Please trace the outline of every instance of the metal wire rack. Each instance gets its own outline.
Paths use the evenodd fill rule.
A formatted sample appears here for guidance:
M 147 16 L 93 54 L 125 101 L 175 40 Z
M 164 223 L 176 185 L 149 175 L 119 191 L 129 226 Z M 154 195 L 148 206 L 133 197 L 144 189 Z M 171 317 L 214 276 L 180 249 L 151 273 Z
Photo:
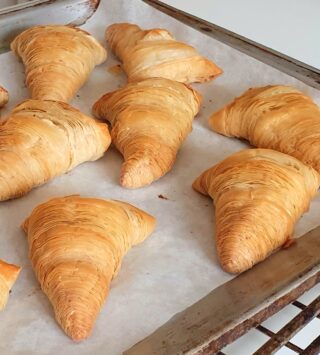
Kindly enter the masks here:
M 310 355 L 316 355 L 320 354 L 320 327 L 319 330 L 319 335 L 308 346 L 303 349 L 299 346 L 293 343 L 291 340 L 294 336 L 311 322 L 316 317 L 320 319 L 320 295 L 309 304 L 306 305 L 298 300 L 292 301 L 290 304 L 300 310 L 299 314 L 298 314 L 280 329 L 279 331 L 275 332 L 260 324 L 255 327 L 256 330 L 269 337 L 269 338 L 259 349 L 254 352 L 254 355 L 259 355 L 274 354 L 284 346 L 297 354 Z M 218 351 L 217 355 L 227 355 L 222 351 Z

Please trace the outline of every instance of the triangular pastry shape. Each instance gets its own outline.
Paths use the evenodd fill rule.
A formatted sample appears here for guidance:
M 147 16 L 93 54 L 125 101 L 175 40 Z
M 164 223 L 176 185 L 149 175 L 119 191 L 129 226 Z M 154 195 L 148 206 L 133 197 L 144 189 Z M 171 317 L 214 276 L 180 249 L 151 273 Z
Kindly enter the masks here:
M 1 260 L 0 261 L 0 311 L 4 309 L 8 300 L 10 291 L 14 284 L 20 272 L 21 268 L 15 265 L 11 264 L 9 264 Z
M 247 149 L 234 154 L 206 171 L 194 181 L 193 188 L 197 191 L 214 199 L 215 209 L 217 254 L 224 270 L 231 273 L 240 273 L 250 268 L 255 264 L 263 260 L 272 252 L 286 243 L 291 236 L 296 222 L 304 212 L 308 210 L 310 202 L 317 192 L 320 182 L 320 176 L 316 171 L 290 156 L 276 151 L 265 149 Z
M 95 160 L 103 156 L 110 144 L 111 140 L 107 125 L 85 115 L 66 103 L 53 101 L 27 100 L 15 107 L 8 119 L 0 124 L 0 201 L 22 196 L 36 186 L 44 183 L 57 176 L 64 174 L 83 162 Z
M 24 31 L 16 37 L 11 44 L 11 48 L 16 55 L 20 57 L 25 66 L 26 78 L 26 84 L 31 91 L 31 96 L 33 99 L 67 101 L 72 98 L 81 87 L 85 83 L 94 67 L 105 61 L 107 56 L 107 52 L 97 40 L 88 33 L 78 28 L 70 26 L 54 25 L 47 25 L 45 26 L 34 26 Z
M 68 336 L 77 341 L 83 340 L 90 335 L 97 317 L 104 303 L 109 291 L 111 281 L 120 269 L 122 258 L 131 247 L 140 243 L 153 232 L 155 224 L 155 219 L 139 209 L 124 202 L 91 198 L 82 198 L 78 196 L 69 196 L 60 198 L 55 198 L 35 208 L 23 225 L 28 237 L 29 249 L 29 255 L 32 265 L 43 291 L 48 297 L 54 309 L 56 319 Z
M 176 41 L 174 37 L 165 29 L 160 29 L 142 30 L 137 25 L 125 23 L 118 23 L 107 27 L 105 35 L 108 43 L 113 51 L 123 63 L 123 67 L 128 76 L 128 82 L 136 81 L 152 77 L 161 77 L 186 83 L 199 82 L 204 82 L 215 78 L 223 72 L 218 66 L 208 59 L 198 54 L 195 48 L 189 45 Z
M 232 137 L 237 137 L 246 139 L 253 145 L 260 148 L 270 148 L 291 155 L 320 172 L 320 109 L 310 98 L 298 90 L 288 86 L 277 85 L 250 89 L 223 108 L 211 116 L 209 123 L 212 129 L 221 134 Z
M 195 90 L 181 83 L 161 78 L 153 78 L 129 84 L 123 88 L 103 96 L 93 105 L 93 112 L 97 117 L 106 119 L 110 122 L 112 127 L 111 134 L 113 143 L 122 154 L 125 160 L 121 171 L 120 184 L 128 188 L 135 188 L 144 186 L 153 182 L 168 172 L 172 167 L 179 149 L 182 143 L 192 129 L 192 122 L 200 107 L 201 97 Z

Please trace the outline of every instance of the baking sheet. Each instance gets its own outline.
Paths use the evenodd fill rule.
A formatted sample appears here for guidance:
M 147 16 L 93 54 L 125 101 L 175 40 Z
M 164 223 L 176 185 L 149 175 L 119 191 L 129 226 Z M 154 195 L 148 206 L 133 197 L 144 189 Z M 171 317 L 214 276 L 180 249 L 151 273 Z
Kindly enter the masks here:
M 210 114 L 249 87 L 277 83 L 293 85 L 310 95 L 320 104 L 319 92 L 276 70 L 189 28 L 137 0 L 103 0 L 97 12 L 83 27 L 102 41 L 105 27 L 113 22 L 132 22 L 144 27 L 162 26 L 172 31 L 177 38 L 197 47 L 200 52 L 212 59 L 223 68 L 225 73 L 214 82 L 195 86 L 204 96 L 202 110 L 194 124 L 194 129 L 180 151 L 176 164 L 170 173 L 150 186 L 139 190 L 125 190 L 118 185 L 119 172 L 122 161 L 121 155 L 113 149 L 108 150 L 105 157 L 96 162 L 83 164 L 64 176 L 34 190 L 23 198 L 0 204 L 0 258 L 20 265 L 24 268 L 13 290 L 6 309 L 0 315 L 0 354 L 102 354 L 109 355 L 120 354 L 126 349 L 149 334 L 177 313 L 207 294 L 212 289 L 229 280 L 231 276 L 223 272 L 218 265 L 213 240 L 213 210 L 211 200 L 199 195 L 191 189 L 192 182 L 201 172 L 237 150 L 247 147 L 246 143 L 217 135 L 208 129 L 207 121 Z M 153 214 L 157 219 L 157 229 L 143 244 L 132 249 L 124 259 L 121 271 L 112 284 L 109 297 L 98 319 L 92 335 L 89 339 L 79 344 L 73 343 L 55 322 L 51 306 L 39 288 L 27 256 L 27 241 L 19 226 L 35 206 L 52 197 L 78 193 L 82 195 L 125 200 Z M 115 76 L 106 69 L 118 63 L 109 50 L 107 61 L 95 70 L 89 80 L 71 103 L 86 113 L 90 113 L 91 106 L 103 93 L 117 88 L 125 83 L 125 75 Z M 0 55 L 0 83 L 10 91 L 10 102 L 7 108 L 1 112 L 2 116 L 23 99 L 29 96 L 24 84 L 24 68 L 11 53 Z M 320 198 L 318 197 L 312 202 L 310 211 L 302 217 L 296 228 L 296 235 L 300 235 L 319 224 Z M 168 200 L 160 199 L 159 195 L 166 196 Z

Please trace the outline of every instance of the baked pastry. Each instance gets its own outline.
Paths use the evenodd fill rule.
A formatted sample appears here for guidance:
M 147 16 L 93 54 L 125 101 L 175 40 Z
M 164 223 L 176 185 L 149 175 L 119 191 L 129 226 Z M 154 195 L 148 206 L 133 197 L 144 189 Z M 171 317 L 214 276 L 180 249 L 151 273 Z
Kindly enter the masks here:
M 6 305 L 9 295 L 10 291 L 14 284 L 20 272 L 21 268 L 15 265 L 9 264 L 1 260 L 0 261 L 0 311 L 3 310 Z
M 186 83 L 199 82 L 204 82 L 215 78 L 223 72 L 216 64 L 199 54 L 192 46 L 176 41 L 174 37 L 165 29 L 160 29 L 142 30 L 137 25 L 125 23 L 118 23 L 107 27 L 105 35 L 108 43 L 114 52 L 123 63 L 124 71 L 127 73 L 129 82 L 140 80 L 152 77 L 162 77 Z
M 211 116 L 210 121 L 210 125 L 213 130 L 227 136 L 245 138 L 253 145 L 257 147 L 274 149 L 293 156 L 320 172 L 320 110 L 311 98 L 292 87 L 276 85 L 257 88 L 247 90 L 243 95 L 239 97 L 216 113 Z
M 192 128 L 193 117 L 199 112 L 201 97 L 195 90 L 181 83 L 161 78 L 151 78 L 139 82 L 131 83 L 119 90 L 105 94 L 93 105 L 93 112 L 97 117 L 106 119 L 110 122 L 112 127 L 111 134 L 113 143 L 122 154 L 125 161 L 122 167 L 120 181 L 121 185 L 130 188 L 138 188 L 151 183 L 167 173 L 173 166 L 178 150 Z
M 35 26 L 28 29 L 17 36 L 11 44 L 11 48 L 16 55 L 20 57 L 25 66 L 26 76 L 26 84 L 31 91 L 31 96 L 33 99 L 67 101 L 72 98 L 75 94 L 86 81 L 94 67 L 105 61 L 107 56 L 107 52 L 97 40 L 88 33 L 78 28 L 70 26 L 54 25 L 48 25 L 46 26 Z
M 247 149 L 234 154 L 208 170 L 195 180 L 193 187 L 196 191 L 209 196 L 214 200 L 215 208 L 217 254 L 224 270 L 231 273 L 241 273 L 264 259 L 272 252 L 286 243 L 291 236 L 296 222 L 303 213 L 308 210 L 311 199 L 316 195 L 320 182 L 320 176 L 316 171 L 290 156 L 276 151 L 265 149 Z
M 103 156 L 111 141 L 107 125 L 99 122 L 83 114 L 66 103 L 51 101 L 28 100 L 23 102 L 14 109 L 8 119 L 0 124 L 0 201 L 22 196 L 34 187 L 44 183 L 57 176 L 65 173 L 83 162 L 95 160 Z
M 7 103 L 9 99 L 8 91 L 4 88 L 0 86 L 0 108 L 4 107 Z
M 32 265 L 43 291 L 48 297 L 54 309 L 56 319 L 68 336 L 75 341 L 83 340 L 90 335 L 96 319 L 104 303 L 108 293 L 111 281 L 120 269 L 122 258 L 131 247 L 140 243 L 153 232 L 155 224 L 155 219 L 139 209 L 129 204 L 120 201 L 102 200 L 77 196 L 69 196 L 60 198 L 55 198 L 35 208 L 28 219 L 24 222 L 23 227 L 28 236 L 29 250 L 29 255 Z

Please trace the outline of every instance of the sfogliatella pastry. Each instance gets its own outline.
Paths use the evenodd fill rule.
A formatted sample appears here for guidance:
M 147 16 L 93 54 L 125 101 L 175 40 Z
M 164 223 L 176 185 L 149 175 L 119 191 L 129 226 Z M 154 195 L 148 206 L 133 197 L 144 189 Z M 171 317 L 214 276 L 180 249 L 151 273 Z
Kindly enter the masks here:
M 192 122 L 200 107 L 201 97 L 196 91 L 182 83 L 160 78 L 153 78 L 129 84 L 123 88 L 106 94 L 99 99 L 93 106 L 93 112 L 97 117 L 106 119 L 110 122 L 112 127 L 111 134 L 113 143 L 122 154 L 125 161 L 121 169 L 120 184 L 128 188 L 136 188 L 148 185 L 170 171 L 175 161 L 178 150 L 192 128 Z
M 0 311 L 4 309 L 7 303 L 9 296 L 10 291 L 12 288 L 20 272 L 21 268 L 15 265 L 11 264 L 9 264 L 1 260 L 0 261 Z
M 264 259 L 271 253 L 286 243 L 292 234 L 295 224 L 302 214 L 308 210 L 311 199 L 316 195 L 320 182 L 320 175 L 313 169 L 305 165 L 298 160 L 288 155 L 268 149 L 247 149 L 234 154 L 201 174 L 193 184 L 193 188 L 204 195 L 208 195 L 214 200 L 215 208 L 216 232 L 216 244 L 218 256 L 224 270 L 231 273 L 241 273 Z
M 118 23 L 107 27 L 105 35 L 108 43 L 113 51 L 123 63 L 123 67 L 128 76 L 129 82 L 140 80 L 153 77 L 162 77 L 186 83 L 199 82 L 204 82 L 215 78 L 223 72 L 215 63 L 202 56 L 191 46 L 176 40 L 167 30 L 158 28 L 147 30 L 142 30 L 137 25 L 125 23 Z
M 253 145 L 260 148 L 270 148 L 291 155 L 320 172 L 320 109 L 310 98 L 294 88 L 287 86 L 276 85 L 250 89 L 232 102 L 211 116 L 209 123 L 213 130 L 224 135 L 232 137 L 237 137 L 246 139 Z
M 153 232 L 156 220 L 151 216 L 137 208 L 124 202 L 91 198 L 82 198 L 78 196 L 68 196 L 60 198 L 55 198 L 35 208 L 28 219 L 24 222 L 23 227 L 28 236 L 29 250 L 29 255 L 32 265 L 43 291 L 48 297 L 54 309 L 56 319 L 68 336 L 75 341 L 80 341 L 88 337 L 92 331 L 97 317 L 107 297 L 112 279 L 116 276 L 120 268 L 122 259 L 129 249 L 133 246 L 140 243 Z
M 96 160 L 103 156 L 110 144 L 111 140 L 107 125 L 85 115 L 76 109 L 65 103 L 53 101 L 27 100 L 15 107 L 6 121 L 0 123 L 0 201 L 19 197 L 30 191 L 33 187 L 43 184 L 57 176 L 64 174 L 83 162 Z
M 48 25 L 44 26 L 35 26 L 28 29 L 19 34 L 11 44 L 11 48 L 16 55 L 20 57 L 25 66 L 26 78 L 26 85 L 30 88 L 32 99 L 67 101 L 72 98 L 81 87 L 87 80 L 94 67 L 105 61 L 107 57 L 107 52 L 97 40 L 88 33 L 78 28 L 70 26 L 54 25 Z

